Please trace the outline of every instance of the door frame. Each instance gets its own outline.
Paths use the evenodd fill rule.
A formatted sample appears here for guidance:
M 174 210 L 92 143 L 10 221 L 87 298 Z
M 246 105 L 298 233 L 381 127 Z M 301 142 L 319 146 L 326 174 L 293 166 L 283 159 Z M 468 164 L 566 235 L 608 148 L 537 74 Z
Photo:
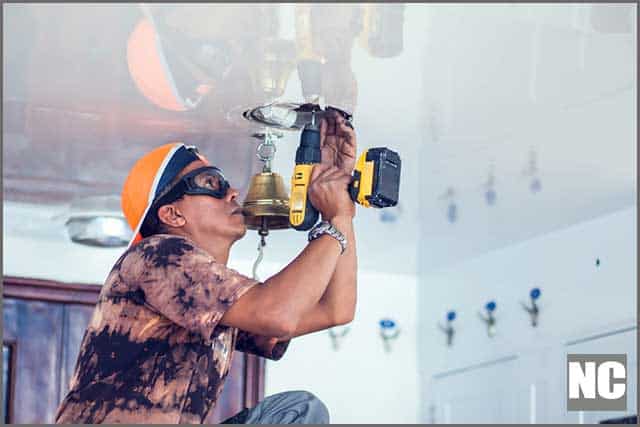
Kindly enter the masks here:
M 17 341 L 12 338 L 3 339 L 3 345 L 9 347 L 10 351 L 10 358 L 9 362 L 10 368 L 8 374 L 8 381 L 9 385 L 7 389 L 7 394 L 6 398 L 7 404 L 6 406 L 4 416 L 8 423 L 12 423 L 14 419 L 13 415 L 13 401 L 15 394 L 16 372 Z

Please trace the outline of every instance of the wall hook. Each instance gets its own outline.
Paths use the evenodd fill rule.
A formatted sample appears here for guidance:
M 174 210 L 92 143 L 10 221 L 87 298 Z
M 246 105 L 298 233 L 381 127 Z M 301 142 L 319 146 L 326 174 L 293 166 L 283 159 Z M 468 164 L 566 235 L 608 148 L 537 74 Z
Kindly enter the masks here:
M 532 327 L 536 327 L 538 323 L 538 319 L 540 310 L 538 305 L 536 304 L 536 300 L 538 300 L 541 295 L 541 292 L 539 288 L 533 288 L 530 292 L 530 299 L 531 303 L 528 305 L 521 301 L 522 307 L 529 313 Z
M 333 327 L 328 329 L 328 333 L 330 337 L 332 342 L 332 346 L 335 351 L 339 350 L 341 343 L 342 339 L 350 332 L 350 328 L 347 324 L 347 326 L 337 327 Z
M 453 338 L 455 334 L 455 330 L 452 323 L 456 317 L 456 312 L 452 310 L 452 311 L 447 312 L 447 322 L 445 326 L 440 323 L 438 325 L 442 331 L 446 334 L 447 338 L 447 345 L 452 347 L 453 342 Z
M 496 332 L 496 319 L 494 315 L 494 311 L 496 310 L 496 304 L 493 300 L 488 302 L 485 306 L 485 310 L 487 314 L 485 315 L 481 312 L 478 313 L 480 318 L 484 321 L 487 327 L 487 333 L 489 337 L 493 337 Z
M 383 340 L 384 347 L 386 352 L 391 352 L 391 341 L 397 339 L 400 333 L 400 330 L 395 321 L 391 319 L 381 319 L 379 322 L 380 331 L 380 335 Z

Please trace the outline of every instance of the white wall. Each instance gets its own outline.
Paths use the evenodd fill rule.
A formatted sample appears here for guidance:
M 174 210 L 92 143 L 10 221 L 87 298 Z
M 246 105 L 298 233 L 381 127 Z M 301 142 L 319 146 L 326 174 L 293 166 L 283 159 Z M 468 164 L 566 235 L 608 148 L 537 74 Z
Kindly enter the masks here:
M 576 414 L 566 412 L 563 403 L 566 399 L 564 378 L 565 354 L 578 352 L 571 342 L 605 333 L 608 338 L 588 339 L 590 353 L 628 352 L 629 365 L 636 364 L 637 290 L 636 208 L 632 207 L 594 220 L 582 223 L 459 263 L 420 278 L 420 324 L 419 367 L 421 374 L 421 421 L 486 422 L 528 422 L 532 416 L 540 422 L 579 422 Z M 542 289 L 540 322 L 537 328 L 530 327 L 528 315 L 520 305 L 520 301 L 528 302 L 528 293 L 533 286 Z M 490 339 L 477 313 L 491 298 L 497 302 L 497 335 Z M 457 331 L 453 348 L 446 348 L 444 335 L 435 324 L 443 322 L 448 309 L 456 309 L 458 316 L 454 323 Z M 635 413 L 635 374 L 630 370 L 629 388 L 634 394 L 629 396 L 629 413 Z M 493 360 L 497 363 L 487 367 L 469 370 L 456 375 L 442 374 Z M 532 384 L 538 390 L 530 397 Z M 531 399 L 538 399 L 532 408 Z M 600 258 L 600 267 L 594 264 Z
M 83 248 L 76 244 L 34 239 L 30 237 L 6 236 L 3 239 L 3 275 L 10 276 L 54 280 L 64 282 L 94 284 L 102 284 L 119 256 L 123 253 L 123 249 Z
M 3 275 L 78 283 L 102 284 L 119 256 L 124 252 L 124 248 L 95 248 L 81 245 L 71 242 L 64 227 L 66 206 L 43 206 L 3 201 L 3 224 L 2 251 Z
M 358 277 L 358 304 L 355 318 L 339 349 L 333 350 L 328 332 L 323 331 L 294 339 L 285 355 L 280 361 L 267 363 L 265 393 L 268 395 L 283 391 L 300 389 L 310 391 L 322 399 L 329 409 L 332 423 L 416 423 L 419 398 L 416 353 L 417 334 L 416 291 L 417 277 L 407 275 L 393 275 L 368 271 L 360 271 Z M 394 341 L 390 353 L 385 352 L 382 340 L 379 336 L 378 321 L 382 318 L 393 318 L 401 330 L 399 337 Z

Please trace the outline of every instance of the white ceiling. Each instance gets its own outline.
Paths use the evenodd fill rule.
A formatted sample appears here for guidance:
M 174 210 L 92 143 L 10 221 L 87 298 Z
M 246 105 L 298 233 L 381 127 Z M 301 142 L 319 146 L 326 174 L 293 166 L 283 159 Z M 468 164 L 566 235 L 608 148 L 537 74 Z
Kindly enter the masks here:
M 478 5 L 462 9 L 456 5 L 438 8 L 430 15 L 432 24 L 425 51 L 423 116 L 431 131 L 423 146 L 424 176 L 422 196 L 424 217 L 421 251 L 422 269 L 433 268 L 636 204 L 637 49 L 634 5 L 569 5 Z M 438 199 L 448 186 L 454 186 L 460 219 L 454 224 L 448 223 L 445 216 L 446 202 Z M 525 174 L 532 149 L 536 153 L 538 174 L 543 189 L 534 195 L 528 190 L 530 179 Z M 484 200 L 484 184 L 492 167 L 495 175 L 496 205 L 488 206 Z
M 359 209 L 356 221 L 360 269 L 411 274 L 429 270 L 636 204 L 637 48 L 636 5 L 461 5 L 406 5 L 403 48 L 399 57 L 374 59 L 356 42 L 350 63 L 358 85 L 358 103 L 354 113 L 360 148 L 386 145 L 400 152 L 403 162 L 401 210 L 395 223 L 380 222 L 380 211 Z M 66 240 L 59 222 L 45 220 L 65 208 L 47 207 L 45 212 L 26 205 L 5 204 L 4 235 Z M 266 254 L 267 261 L 289 262 L 304 245 L 305 234 L 288 230 L 272 232 Z M 274 167 L 288 183 L 298 136 L 290 133 L 279 144 Z M 253 259 L 258 237 L 251 231 L 231 254 L 241 259 Z M 534 195 L 529 189 L 530 177 L 525 174 L 532 150 L 536 155 L 542 190 Z M 282 99 L 301 101 L 300 83 L 294 71 Z M 496 205 L 488 206 L 483 197 L 490 169 L 495 177 Z M 458 206 L 458 220 L 450 224 L 445 213 L 450 200 Z M 293 22 L 292 4 L 281 8 L 281 23 Z M 455 192 L 452 200 L 442 197 L 450 186 Z M 281 36 L 294 37 L 282 24 Z

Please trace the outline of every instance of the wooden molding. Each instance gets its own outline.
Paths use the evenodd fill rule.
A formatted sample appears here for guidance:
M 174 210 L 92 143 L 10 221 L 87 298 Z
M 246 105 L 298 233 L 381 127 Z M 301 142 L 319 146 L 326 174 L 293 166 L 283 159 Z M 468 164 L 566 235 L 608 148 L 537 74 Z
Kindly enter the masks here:
M 261 357 L 245 353 L 245 376 L 244 399 L 244 406 L 247 408 L 252 408 L 264 398 L 265 360 Z
M 3 277 L 3 297 L 30 300 L 90 305 L 92 306 L 96 304 L 101 289 L 101 285 L 89 284 L 85 284 L 65 283 L 47 280 L 12 277 Z
M 16 379 L 16 372 L 17 342 L 14 340 L 3 340 L 3 346 L 8 346 L 10 350 L 10 358 L 9 363 L 10 367 L 8 375 L 8 385 L 7 389 L 5 418 L 3 422 L 7 421 L 11 424 L 14 420 L 14 402 Z

